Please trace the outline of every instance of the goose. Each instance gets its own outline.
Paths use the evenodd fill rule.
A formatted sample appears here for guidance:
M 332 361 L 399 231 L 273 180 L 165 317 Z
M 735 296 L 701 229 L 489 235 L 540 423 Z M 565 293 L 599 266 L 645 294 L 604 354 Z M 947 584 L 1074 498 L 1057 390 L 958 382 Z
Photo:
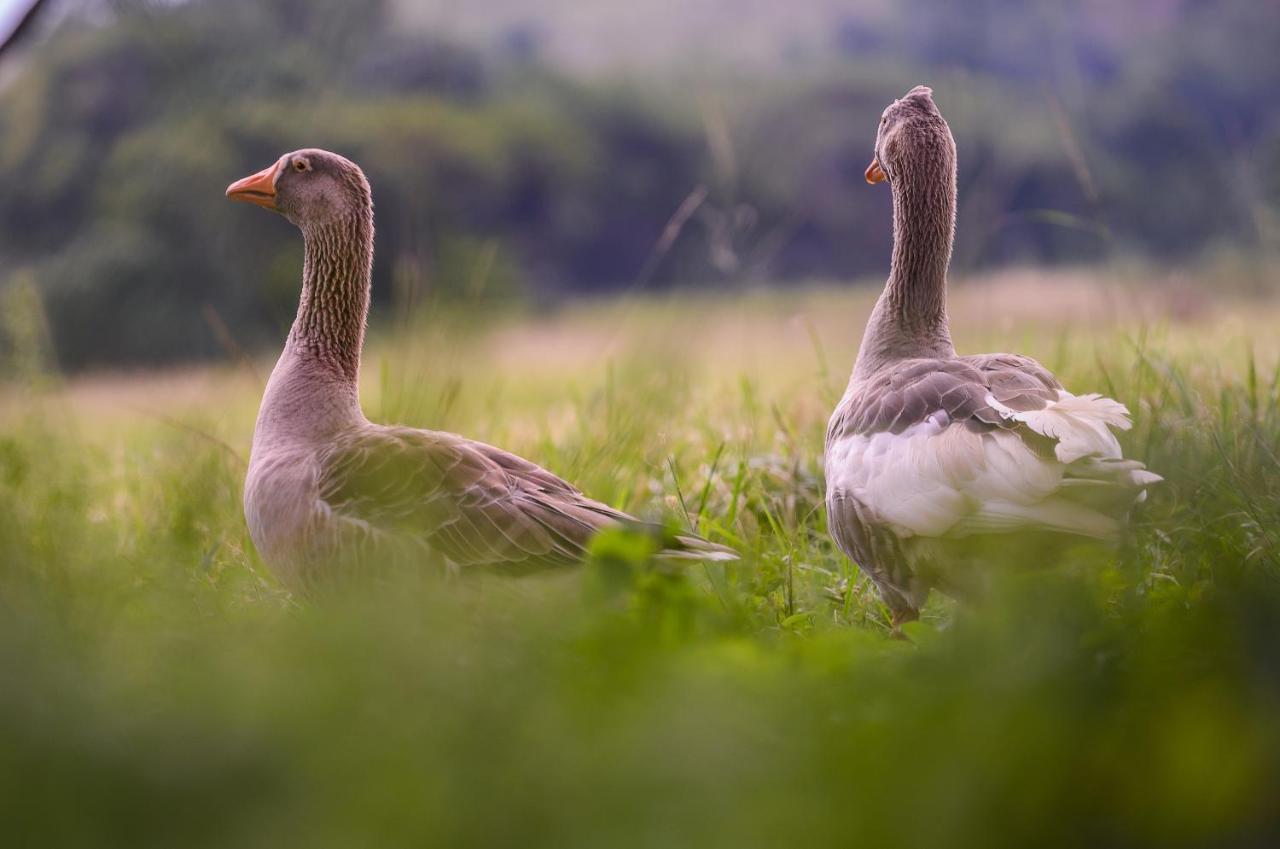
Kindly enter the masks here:
M 917 86 L 883 111 L 866 180 L 872 184 L 888 182 L 892 193 L 894 241 L 889 278 L 869 317 L 847 388 L 829 421 L 825 441 L 826 505 L 829 530 L 839 548 L 871 579 L 890 612 L 893 631 L 917 617 L 932 587 L 959 596 L 981 584 L 980 565 L 965 560 L 980 539 L 1006 546 L 1030 537 L 1064 545 L 1074 537 L 1115 542 L 1130 506 L 1146 497 L 1146 487 L 1162 479 L 1137 461 L 1124 458 L 1114 432 L 1132 426 L 1127 408 L 1096 393 L 1073 395 L 1046 368 L 1030 357 L 1004 353 L 958 356 L 952 342 L 946 306 L 946 281 L 953 240 L 956 204 L 956 149 L 952 135 L 927 86 Z
M 304 241 L 303 281 L 298 311 L 263 396 L 254 430 L 244 493 L 244 512 L 253 542 L 265 562 L 287 588 L 307 590 L 339 569 L 336 563 L 368 569 L 377 557 L 430 557 L 450 568 L 482 566 L 522 570 L 581 562 L 592 537 L 604 528 L 630 526 L 653 532 L 654 527 L 587 496 L 551 472 L 504 450 L 450 433 L 370 423 L 363 414 L 358 395 L 358 378 L 370 297 L 374 228 L 371 188 L 362 170 L 347 158 L 321 149 L 303 149 L 285 155 L 270 166 L 228 186 L 226 196 L 277 211 L 301 230 Z M 715 560 L 736 559 L 734 551 L 692 535 L 665 536 L 663 556 Z

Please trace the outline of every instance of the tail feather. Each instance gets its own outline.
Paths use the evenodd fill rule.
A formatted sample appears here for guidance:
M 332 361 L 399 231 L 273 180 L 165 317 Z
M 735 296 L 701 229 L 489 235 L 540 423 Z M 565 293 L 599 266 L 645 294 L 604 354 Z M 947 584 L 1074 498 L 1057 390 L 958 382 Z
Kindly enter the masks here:
M 1006 418 L 1024 423 L 1033 431 L 1056 441 L 1055 454 L 1060 462 L 1069 464 L 1086 457 L 1117 459 L 1121 457 L 1119 444 L 1111 429 L 1128 430 L 1132 425 L 1127 408 L 1118 402 L 1095 393 L 1077 396 L 1061 391 L 1059 399 L 1038 410 L 1020 411 L 1001 406 L 1000 411 Z
M 696 560 L 716 562 L 735 561 L 739 559 L 739 554 L 733 549 L 690 534 L 677 534 L 657 556 L 662 559 L 673 560 Z
M 707 561 L 718 562 L 740 560 L 738 552 L 727 546 L 709 541 L 695 534 L 676 531 L 669 526 L 659 523 L 640 520 L 623 513 L 615 511 L 616 523 L 627 529 L 649 537 L 658 544 L 658 550 L 654 556 L 662 560 Z
M 1119 533 L 1120 522 L 1133 505 L 1145 499 L 1147 487 L 1163 479 L 1138 461 L 1123 458 L 1120 446 L 1112 429 L 1128 430 L 1131 426 L 1128 410 L 1120 403 L 1097 394 L 1075 395 L 1062 391 L 1058 398 L 1039 410 L 1015 410 L 997 402 L 992 403 L 1006 420 L 1019 422 L 1031 431 L 1055 441 L 1054 454 L 1062 472 L 1052 494 L 1038 500 L 988 498 L 961 526 L 965 533 L 994 532 L 1029 526 L 1111 540 Z

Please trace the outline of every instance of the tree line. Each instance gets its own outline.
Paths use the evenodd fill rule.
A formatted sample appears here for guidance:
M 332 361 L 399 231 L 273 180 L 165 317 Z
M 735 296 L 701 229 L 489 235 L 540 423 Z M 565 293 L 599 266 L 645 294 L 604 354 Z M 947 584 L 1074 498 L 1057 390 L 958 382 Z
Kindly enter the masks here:
M 1175 264 L 1226 248 L 1256 253 L 1275 249 L 1280 192 L 1279 22 L 1262 4 L 1174 2 L 1165 27 L 1132 26 L 1108 43 L 1076 1 L 1044 5 L 995 0 L 951 11 L 912 0 L 872 25 L 853 14 L 832 20 L 830 56 L 803 67 L 643 79 L 571 76 L 540 58 L 537 39 L 522 30 L 492 45 L 462 45 L 402 28 L 388 2 L 193 0 L 184 3 L 100 2 L 63 16 L 50 36 L 22 53 L 0 97 L 0 279 L 35 281 L 61 366 L 164 362 L 220 355 L 220 324 L 249 349 L 278 336 L 296 304 L 301 249 L 286 227 L 221 200 L 226 183 L 300 146 L 334 148 L 363 165 L 373 185 L 379 223 L 375 295 L 382 311 L 450 298 L 555 300 L 585 292 L 858 277 L 883 273 L 889 249 L 888 193 L 862 183 L 881 109 L 918 81 L 931 83 L 956 135 L 961 156 L 958 266 L 964 271 L 1010 263 L 1078 263 L 1130 255 Z

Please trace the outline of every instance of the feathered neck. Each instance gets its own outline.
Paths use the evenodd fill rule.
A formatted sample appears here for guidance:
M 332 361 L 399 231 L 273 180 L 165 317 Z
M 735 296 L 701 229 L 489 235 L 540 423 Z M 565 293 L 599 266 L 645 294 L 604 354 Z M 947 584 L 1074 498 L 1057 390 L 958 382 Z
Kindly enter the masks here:
M 894 245 L 889 280 L 868 321 L 853 378 L 866 377 L 892 361 L 918 357 L 954 357 L 946 306 L 946 279 L 954 235 L 956 200 L 956 162 L 954 142 L 945 123 L 939 116 L 936 121 L 903 128 L 890 180 L 893 202 Z
M 303 227 L 305 254 L 302 292 L 297 315 L 288 340 L 295 348 L 310 355 L 319 364 L 354 385 L 357 381 L 369 305 L 373 250 L 373 220 L 371 204 L 364 204 L 362 208 L 322 223 L 312 223 Z

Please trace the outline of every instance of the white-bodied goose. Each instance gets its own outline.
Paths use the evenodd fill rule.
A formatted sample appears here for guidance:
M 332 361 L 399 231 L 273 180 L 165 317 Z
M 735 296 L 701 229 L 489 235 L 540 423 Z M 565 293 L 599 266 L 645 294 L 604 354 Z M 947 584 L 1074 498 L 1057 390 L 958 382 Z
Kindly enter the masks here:
M 334 561 L 404 553 L 438 559 L 453 565 L 526 568 L 579 562 L 591 537 L 605 527 L 642 524 L 626 514 L 584 496 L 571 485 L 533 463 L 499 449 L 449 433 L 371 424 L 361 412 L 357 384 L 370 292 L 374 229 L 371 190 L 361 168 L 335 153 L 310 148 L 285 155 L 269 167 L 228 187 L 226 196 L 276 210 L 301 229 L 305 244 L 302 291 L 297 315 L 266 389 L 255 428 L 244 496 L 245 515 L 255 544 L 266 562 L 288 586 L 307 587 Z M 732 551 L 690 535 L 667 540 L 667 555 L 712 559 L 733 559 Z
M 870 183 L 889 182 L 893 201 L 894 245 L 889 280 L 868 321 L 848 387 L 829 423 L 826 438 L 827 511 L 830 530 L 839 547 L 873 580 L 892 613 L 894 625 L 916 618 L 932 586 L 954 590 L 974 579 L 955 540 L 976 535 L 1045 532 L 1109 540 L 1117 537 L 1126 512 L 1159 477 L 1134 460 L 1125 460 L 1111 428 L 1130 428 L 1126 407 L 1096 394 L 1072 395 L 1034 359 L 1014 354 L 957 356 L 951 340 L 946 305 L 946 278 L 952 247 L 956 202 L 956 153 L 953 138 L 927 87 L 919 86 L 884 110 L 866 179 Z

